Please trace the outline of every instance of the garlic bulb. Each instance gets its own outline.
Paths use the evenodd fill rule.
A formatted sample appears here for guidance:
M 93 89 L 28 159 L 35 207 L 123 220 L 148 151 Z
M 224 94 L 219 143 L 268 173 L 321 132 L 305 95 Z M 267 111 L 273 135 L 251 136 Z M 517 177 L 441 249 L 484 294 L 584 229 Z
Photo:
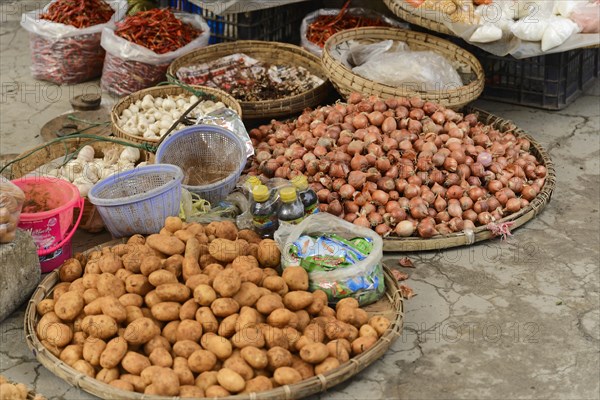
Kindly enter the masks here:
M 83 173 L 82 171 L 81 177 L 82 177 L 89 181 L 93 183 L 95 183 L 99 180 L 99 176 L 100 170 L 95 164 L 91 163 L 88 163 L 84 165 Z
M 125 147 L 125 148 L 121 153 L 119 157 L 119 160 L 125 160 L 129 162 L 134 163 L 140 158 L 140 152 L 138 148 L 134 147 Z
M 104 159 L 105 166 L 110 166 L 114 164 L 118 161 L 120 154 L 119 149 L 115 147 L 108 149 L 104 152 Z
M 79 177 L 73 181 L 73 183 L 78 189 L 82 197 L 86 197 L 91 189 L 94 185 L 94 184 L 83 177 Z
M 117 168 L 116 165 L 111 165 L 111 166 L 103 168 L 100 172 L 100 179 L 104 179 L 116 173 L 117 172 Z
M 87 145 L 80 149 L 80 150 L 77 156 L 77 160 L 80 160 L 84 162 L 89 162 L 93 160 L 94 158 L 95 151 L 93 147 Z
M 80 160 L 71 160 L 61 168 L 61 174 L 67 178 L 72 183 L 76 178 L 82 174 L 84 165 Z

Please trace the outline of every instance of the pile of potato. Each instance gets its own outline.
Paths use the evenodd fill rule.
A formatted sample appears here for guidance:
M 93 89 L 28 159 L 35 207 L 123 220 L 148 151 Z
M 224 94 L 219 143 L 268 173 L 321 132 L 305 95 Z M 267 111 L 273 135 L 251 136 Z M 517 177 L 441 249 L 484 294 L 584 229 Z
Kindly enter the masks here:
M 7 380 L 4 376 L 0 375 L 0 400 L 26 400 L 29 394 L 29 390 L 25 384 L 19 383 L 14 383 Z M 33 400 L 47 400 L 44 396 L 38 394 L 34 394 Z
M 348 298 L 337 303 L 335 309 L 328 306 L 326 294 L 322 291 L 308 292 L 308 274 L 302 267 L 289 267 L 279 276 L 280 251 L 273 240 L 261 238 L 250 230 L 238 230 L 232 222 L 214 222 L 204 226 L 196 223 L 183 223 L 179 218 L 169 216 L 161 233 L 147 236 L 133 235 L 127 243 L 105 248 L 66 261 L 59 271 L 61 282 L 54 287 L 53 296 L 38 303 L 37 310 L 41 317 L 36 328 L 38 337 L 46 348 L 74 369 L 117 388 L 141 393 L 185 397 L 217 397 L 268 390 L 278 386 L 292 384 L 335 368 L 373 346 L 390 325 L 390 320 L 380 316 L 370 318 L 354 299 Z

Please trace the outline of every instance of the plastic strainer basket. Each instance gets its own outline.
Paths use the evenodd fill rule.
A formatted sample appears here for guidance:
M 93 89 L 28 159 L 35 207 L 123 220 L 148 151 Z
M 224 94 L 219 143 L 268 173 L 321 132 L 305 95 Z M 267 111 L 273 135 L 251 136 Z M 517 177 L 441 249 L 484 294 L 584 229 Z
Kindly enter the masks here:
M 193 193 L 214 204 L 223 199 L 233 190 L 244 168 L 246 161 L 245 143 L 234 133 L 222 127 L 211 125 L 199 125 L 188 127 L 174 133 L 168 137 L 159 145 L 156 155 L 157 163 L 178 165 L 184 173 L 183 187 Z
M 102 180 L 92 187 L 88 195 L 90 202 L 95 205 L 110 233 L 115 237 L 120 237 L 132 235 L 136 233 L 145 234 L 157 233 L 164 226 L 165 217 L 178 215 L 180 209 L 181 193 L 181 184 L 183 177 L 182 169 L 174 165 L 167 165 L 155 164 L 137 168 L 113 175 Z

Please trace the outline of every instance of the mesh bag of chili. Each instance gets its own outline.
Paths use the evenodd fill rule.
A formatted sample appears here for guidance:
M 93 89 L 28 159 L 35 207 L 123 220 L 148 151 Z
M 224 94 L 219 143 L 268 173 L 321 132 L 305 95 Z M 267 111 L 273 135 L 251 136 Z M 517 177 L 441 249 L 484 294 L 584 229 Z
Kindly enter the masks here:
M 116 0 L 104 2 L 103 0 L 77 0 L 73 1 L 55 0 L 42 9 L 24 13 L 21 20 L 21 26 L 29 32 L 31 59 L 31 73 L 34 78 L 60 84 L 74 84 L 91 80 L 100 76 L 105 53 L 100 44 L 102 29 L 123 18 L 126 13 L 128 5 L 126 0 Z M 86 13 L 85 10 L 94 5 L 103 6 L 104 15 L 96 10 Z
M 101 45 L 106 51 L 101 81 L 101 88 L 114 95 L 123 96 L 153 86 L 165 80 L 168 67 L 173 60 L 190 51 L 207 45 L 210 37 L 210 28 L 204 19 L 198 14 L 182 13 L 174 13 L 167 9 L 153 9 L 130 16 L 117 25 L 115 30 L 106 26 L 102 34 Z

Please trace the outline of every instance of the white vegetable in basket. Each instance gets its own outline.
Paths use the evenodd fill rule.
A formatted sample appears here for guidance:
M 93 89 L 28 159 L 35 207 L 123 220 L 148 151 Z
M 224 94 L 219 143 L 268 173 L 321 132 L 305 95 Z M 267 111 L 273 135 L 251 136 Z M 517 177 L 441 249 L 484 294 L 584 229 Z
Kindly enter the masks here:
M 86 163 L 84 166 L 82 173 L 80 177 L 81 177 L 93 183 L 96 183 L 99 179 L 100 169 L 93 163 Z
M 121 153 L 119 157 L 120 162 L 121 161 L 128 161 L 126 162 L 134 163 L 139 160 L 140 156 L 140 152 L 138 148 L 134 147 L 125 147 Z
M 160 137 L 157 134 L 157 133 L 150 129 L 147 129 L 142 135 L 143 138 L 148 139 L 156 139 Z
M 83 173 L 84 163 L 80 160 L 75 159 L 68 162 L 63 166 L 61 172 L 64 177 L 71 182 L 72 182 Z
M 82 197 L 86 197 L 91 189 L 94 185 L 95 184 L 91 182 L 84 177 L 77 177 L 73 182 L 74 185 L 78 188 L 79 192 Z
M 114 147 L 113 148 L 107 149 L 104 153 L 103 162 L 104 160 L 105 167 L 108 167 L 113 165 L 119 160 L 120 152 L 118 148 Z
M 141 104 L 142 109 L 147 110 L 154 107 L 154 98 L 150 95 L 148 94 L 143 97 Z
M 85 162 L 89 162 L 93 160 L 94 159 L 95 151 L 93 147 L 88 145 L 87 145 L 80 149 L 80 150 L 77 156 L 77 160 L 80 160 Z
M 117 166 L 116 165 L 113 165 L 106 167 L 101 170 L 99 178 L 102 179 L 104 179 L 118 172 L 117 170 Z
M 168 98 L 164 100 L 162 104 L 162 108 L 166 111 L 169 112 L 177 107 L 177 104 L 170 98 Z
M 541 48 L 544 52 L 562 44 L 572 35 L 580 31 L 578 24 L 567 18 L 558 16 L 553 16 L 550 21 L 542 37 Z

